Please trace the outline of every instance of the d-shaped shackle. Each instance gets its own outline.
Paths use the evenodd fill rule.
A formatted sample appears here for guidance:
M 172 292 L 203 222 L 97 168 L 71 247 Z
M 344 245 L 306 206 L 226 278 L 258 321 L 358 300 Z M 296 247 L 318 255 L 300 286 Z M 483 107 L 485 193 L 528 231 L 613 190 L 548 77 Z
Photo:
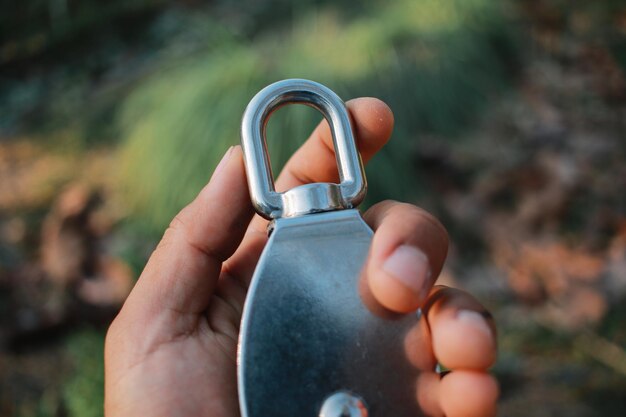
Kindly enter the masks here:
M 248 105 L 243 116 L 241 131 L 241 137 L 251 200 L 257 212 L 267 219 L 298 216 L 308 214 L 356 207 L 365 197 L 367 187 L 362 162 L 356 147 L 355 139 L 348 112 L 344 103 L 334 92 L 319 83 L 302 79 L 288 79 L 271 84 L 255 95 Z M 328 183 L 314 183 L 302 185 L 281 193 L 276 191 L 267 148 L 266 133 L 267 121 L 273 112 L 283 106 L 292 103 L 298 103 L 310 106 L 321 112 L 330 125 L 340 180 L 340 184 Z

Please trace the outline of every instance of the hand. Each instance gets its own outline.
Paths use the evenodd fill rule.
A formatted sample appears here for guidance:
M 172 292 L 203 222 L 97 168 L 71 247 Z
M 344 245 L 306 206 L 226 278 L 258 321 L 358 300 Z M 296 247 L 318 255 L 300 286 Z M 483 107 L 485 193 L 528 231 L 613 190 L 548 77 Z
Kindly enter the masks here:
M 239 417 L 236 377 L 236 351 L 239 323 L 249 281 L 266 240 L 266 221 L 252 213 L 240 147 L 233 147 L 226 153 L 209 182 L 193 202 L 179 213 L 168 228 L 107 335 L 105 351 L 105 412 L 108 417 L 136 416 Z M 375 231 L 371 252 L 364 271 L 371 293 L 381 305 L 398 312 L 411 312 L 421 307 L 425 317 L 411 334 L 409 359 L 423 370 L 416 385 L 416 399 L 428 415 L 453 417 L 494 416 L 498 390 L 496 382 L 486 371 L 494 362 L 496 347 L 494 322 L 484 308 L 469 295 L 459 290 L 433 285 L 443 265 L 448 244 L 446 231 L 436 219 L 424 211 L 408 204 L 385 201 L 365 212 L 364 218 Z M 336 166 L 329 126 L 324 121 L 288 163 L 277 181 L 277 189 L 284 190 L 309 182 L 338 182 Z M 393 115 L 385 104 L 375 99 L 363 98 L 348 102 L 363 160 L 368 161 L 389 139 L 393 125 Z M 451 371 L 443 378 L 434 371 L 437 361 Z

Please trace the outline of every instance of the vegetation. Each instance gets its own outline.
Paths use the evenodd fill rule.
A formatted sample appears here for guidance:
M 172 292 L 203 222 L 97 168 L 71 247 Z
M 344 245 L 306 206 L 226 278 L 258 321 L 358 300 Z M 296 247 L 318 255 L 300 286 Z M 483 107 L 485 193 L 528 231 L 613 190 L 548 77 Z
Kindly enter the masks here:
M 70 416 L 97 417 L 102 415 L 104 399 L 104 338 L 101 332 L 94 330 L 84 330 L 70 337 L 68 344 L 68 352 L 74 371 L 73 375 L 63 387 L 63 395 L 64 403 Z
M 528 1 L 448 0 L 349 1 L 223 0 L 204 3 L 151 0 L 70 2 L 66 0 L 15 2 L 0 0 L 0 17 L 0 415 L 73 417 L 102 415 L 104 333 L 171 217 L 203 187 L 227 147 L 239 142 L 240 116 L 251 97 L 265 85 L 283 78 L 307 78 L 324 83 L 345 99 L 373 95 L 386 101 L 394 111 L 396 125 L 390 145 L 368 165 L 368 204 L 388 198 L 411 201 L 435 213 L 449 229 L 452 244 L 441 282 L 470 290 L 491 308 L 499 325 L 500 358 L 494 370 L 502 387 L 501 415 L 527 416 L 529 403 L 536 405 L 535 414 L 575 417 L 623 414 L 626 385 L 626 332 L 623 324 L 626 289 L 626 140 L 626 8 L 621 0 L 601 2 L 550 0 Z M 268 129 L 270 153 L 275 174 L 322 117 L 304 106 L 289 106 L 272 117 Z M 84 251 L 70 251 L 63 239 L 82 239 Z
M 122 180 L 127 187 L 127 199 L 139 215 L 158 230 L 203 186 L 227 147 L 238 142 L 238 131 L 243 107 L 255 93 L 270 82 L 286 78 L 310 78 L 328 85 L 345 98 L 366 95 L 381 97 L 394 109 L 396 120 L 394 142 L 368 171 L 373 200 L 389 197 L 414 200 L 416 188 L 411 161 L 406 158 L 407 152 L 423 134 L 438 134 L 452 137 L 472 122 L 490 98 L 505 89 L 511 78 L 511 42 L 501 17 L 490 1 L 404 1 L 376 7 L 346 21 L 340 18 L 337 11 L 329 8 L 301 16 L 288 28 L 262 36 L 250 42 L 243 42 L 217 30 L 216 47 L 185 62 L 178 62 L 141 85 L 131 94 L 123 109 L 123 136 L 128 138 L 124 146 Z M 283 110 L 271 121 L 268 135 L 271 158 L 276 172 L 321 118 L 314 112 Z

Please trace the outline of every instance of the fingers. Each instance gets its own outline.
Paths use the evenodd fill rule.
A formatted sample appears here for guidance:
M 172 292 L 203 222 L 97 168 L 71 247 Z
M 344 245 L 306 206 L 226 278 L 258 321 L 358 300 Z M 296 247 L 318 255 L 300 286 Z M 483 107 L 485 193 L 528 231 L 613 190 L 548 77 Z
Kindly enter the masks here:
M 495 324 L 490 313 L 477 301 L 469 294 L 457 289 L 445 287 L 436 287 L 423 311 L 430 326 L 433 351 L 439 363 L 449 369 L 460 370 L 486 370 L 495 362 L 497 349 Z
M 423 311 L 430 326 L 433 352 L 439 363 L 450 369 L 468 369 L 485 370 L 494 363 L 496 356 L 496 335 L 493 320 L 485 308 L 469 294 L 453 288 L 438 287 L 428 296 L 435 279 L 442 267 L 447 251 L 448 237 L 442 225 L 429 214 L 418 208 L 407 204 L 387 201 L 373 207 L 363 216 L 375 231 L 370 254 L 365 272 L 370 292 L 378 302 L 390 310 L 398 312 L 409 312 L 423 306 Z
M 447 233 L 443 227 L 432 215 L 412 205 L 390 201 L 385 201 L 374 206 L 364 214 L 364 219 L 375 231 L 369 258 L 365 271 L 370 290 L 378 302 L 390 310 L 397 312 L 408 312 L 416 310 L 424 303 L 432 286 L 442 267 L 447 253 L 448 243 Z
M 430 342 L 432 349 L 421 347 L 418 361 L 413 358 L 410 362 L 422 370 L 417 382 L 417 400 L 426 414 L 433 417 L 483 417 L 494 416 L 496 412 L 496 403 L 499 391 L 496 380 L 485 371 L 494 363 L 496 356 L 496 334 L 493 319 L 483 306 L 470 295 L 460 290 L 439 286 L 433 289 L 428 300 L 422 309 L 424 319 L 411 332 L 420 332 L 421 336 L 410 336 L 415 340 L 420 340 L 424 343 Z M 438 362 L 449 370 L 444 376 L 428 370 L 428 365 L 432 371 L 434 362 Z
M 429 372 L 421 373 L 416 383 L 418 404 L 425 414 L 431 417 L 491 417 L 496 415 L 496 406 L 499 390 L 496 380 L 490 375 L 484 372 L 468 371 L 456 371 L 446 374 L 443 378 L 435 372 Z
M 239 244 L 253 213 L 250 203 L 245 175 L 241 148 L 237 146 L 228 151 L 216 169 L 209 183 L 192 202 L 180 212 L 172 222 L 158 246 L 152 255 L 123 309 L 132 309 L 138 314 L 155 315 L 166 308 L 181 313 L 195 313 L 203 311 L 207 306 L 220 272 L 222 262 L 232 254 Z
M 430 372 L 424 372 L 419 375 L 416 386 L 417 388 L 417 400 L 420 407 L 426 416 L 433 417 L 444 417 L 443 412 L 441 408 L 439 390 L 440 392 L 441 379 L 440 375 L 432 371 Z
M 424 319 L 407 334 L 405 341 L 407 356 L 411 364 L 422 371 L 418 379 L 416 396 L 421 408 L 427 415 L 435 417 L 483 417 L 495 415 L 498 388 L 495 379 L 486 373 L 486 369 L 494 363 L 496 355 L 495 327 L 491 316 L 484 307 L 468 294 L 452 288 L 438 287 L 431 292 L 433 284 L 443 265 L 447 251 L 448 239 L 444 227 L 429 214 L 418 208 L 407 204 L 388 201 L 377 205 L 364 214 L 365 219 L 375 231 L 370 254 L 365 272 L 370 292 L 379 303 L 391 310 L 398 312 L 409 312 L 421 307 Z M 452 370 L 443 378 L 433 371 L 437 362 Z
M 281 192 L 307 183 L 318 182 L 338 182 L 338 171 L 331 131 L 327 121 L 323 120 L 313 132 L 309 138 L 289 160 L 286 164 L 275 183 L 276 190 Z M 346 103 L 351 118 L 358 149 L 364 163 L 368 162 L 387 142 L 390 138 L 394 122 L 393 114 L 385 103 L 375 98 L 357 98 Z M 254 220 L 252 226 L 256 229 L 264 232 L 267 221 L 258 216 Z
M 438 389 L 438 396 L 441 409 L 446 417 L 491 417 L 496 415 L 496 403 L 499 393 L 498 385 L 494 377 L 486 373 L 473 371 L 455 371 L 446 375 L 440 382 Z

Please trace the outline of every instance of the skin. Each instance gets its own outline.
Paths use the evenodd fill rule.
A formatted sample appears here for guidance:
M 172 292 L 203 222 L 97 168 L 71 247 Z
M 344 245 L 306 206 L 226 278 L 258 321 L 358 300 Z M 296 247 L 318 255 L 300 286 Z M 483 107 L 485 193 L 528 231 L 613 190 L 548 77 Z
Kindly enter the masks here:
M 141 416 L 177 416 L 238 417 L 239 413 L 236 380 L 236 351 L 239 323 L 248 285 L 257 261 L 267 239 L 266 220 L 254 215 L 249 199 L 241 148 L 233 146 L 226 154 L 209 182 L 193 202 L 183 209 L 171 223 L 120 312 L 108 331 L 105 348 L 105 413 L 108 417 Z M 448 238 L 444 227 L 431 215 L 418 207 L 386 200 L 367 211 L 363 216 L 375 233 L 363 280 L 369 298 L 381 308 L 399 313 L 410 313 L 421 307 L 424 317 L 405 339 L 406 353 L 412 363 L 423 371 L 416 383 L 416 400 L 428 415 L 454 417 L 488 417 L 494 415 L 498 389 L 496 380 L 486 372 L 496 359 L 495 325 L 485 308 L 470 295 L 459 290 L 434 285 L 446 257 Z M 288 163 L 275 184 L 279 191 L 310 182 L 338 182 L 337 171 L 330 130 L 323 121 Z M 372 98 L 362 98 L 347 102 L 363 159 L 366 163 L 390 139 L 394 116 L 383 102 Z M 385 267 L 385 261 L 403 244 L 408 253 L 422 254 L 428 274 L 415 272 L 414 281 L 398 281 Z M 434 371 L 437 361 L 451 371 L 442 377 Z

